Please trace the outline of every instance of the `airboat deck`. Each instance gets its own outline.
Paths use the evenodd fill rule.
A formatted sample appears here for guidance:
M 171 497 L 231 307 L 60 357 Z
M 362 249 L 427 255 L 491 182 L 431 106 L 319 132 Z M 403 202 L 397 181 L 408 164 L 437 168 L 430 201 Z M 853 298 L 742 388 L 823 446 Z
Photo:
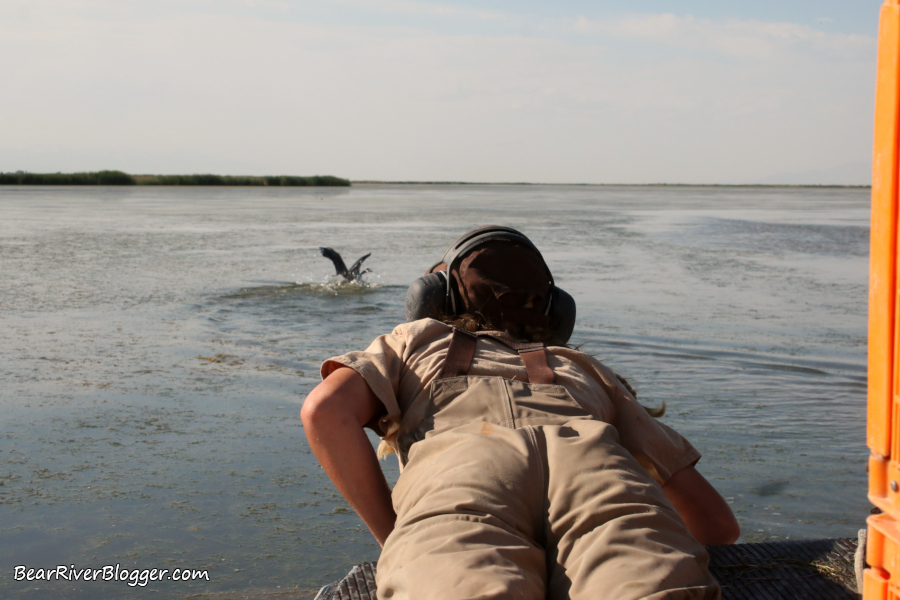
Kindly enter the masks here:
M 858 600 L 857 574 L 863 565 L 858 554 L 859 540 L 843 538 L 834 539 L 795 541 L 780 541 L 708 547 L 710 558 L 710 570 L 722 586 L 722 600 Z M 366 562 L 353 567 L 346 577 L 321 589 L 315 600 L 376 600 L 375 563 Z

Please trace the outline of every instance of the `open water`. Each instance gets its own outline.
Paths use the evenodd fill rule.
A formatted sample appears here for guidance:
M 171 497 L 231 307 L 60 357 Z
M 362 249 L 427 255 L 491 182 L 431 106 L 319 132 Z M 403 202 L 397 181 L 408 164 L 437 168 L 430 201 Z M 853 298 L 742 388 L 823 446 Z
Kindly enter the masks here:
M 644 403 L 667 403 L 665 421 L 688 437 L 705 454 L 698 467 L 729 499 L 743 528 L 742 541 L 854 536 L 867 515 L 865 459 L 866 320 L 869 214 L 869 191 L 853 189 L 531 186 L 356 186 L 350 189 L 256 188 L 0 188 L 0 420 L 0 596 L 28 598 L 182 598 L 309 597 L 357 563 L 378 558 L 375 541 L 327 480 L 308 448 L 298 414 L 323 359 L 367 344 L 402 320 L 405 290 L 462 231 L 489 222 L 521 228 L 542 250 L 560 286 L 576 298 L 579 314 L 573 340 L 634 382 Z M 121 569 L 207 569 L 209 581 L 157 582 L 131 588 L 126 582 L 15 581 L 15 566 L 95 568 L 118 564 Z M 349 262 L 370 251 L 368 285 L 336 286 L 331 264 L 317 252 L 322 244 L 335 247 Z M 391 457 L 383 464 L 390 481 L 398 475 Z

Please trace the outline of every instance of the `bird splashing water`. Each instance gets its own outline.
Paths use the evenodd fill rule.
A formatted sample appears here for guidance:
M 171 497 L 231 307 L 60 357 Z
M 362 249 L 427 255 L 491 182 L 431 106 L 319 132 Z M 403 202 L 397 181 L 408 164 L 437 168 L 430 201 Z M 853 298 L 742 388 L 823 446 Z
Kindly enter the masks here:
M 336 274 L 342 276 L 346 282 L 356 282 L 361 281 L 361 276 L 366 273 L 372 271 L 368 268 L 360 271 L 362 264 L 372 253 L 368 253 L 361 257 L 348 269 L 339 253 L 330 247 L 320 247 L 319 249 L 322 255 L 332 261 L 336 270 Z

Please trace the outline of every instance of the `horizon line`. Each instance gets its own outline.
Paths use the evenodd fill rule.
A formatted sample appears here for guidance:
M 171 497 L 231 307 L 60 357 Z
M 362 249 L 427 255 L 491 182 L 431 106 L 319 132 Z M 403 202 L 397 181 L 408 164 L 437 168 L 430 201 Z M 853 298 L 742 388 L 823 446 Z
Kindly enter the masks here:
M 725 183 L 555 183 L 533 182 L 481 182 L 459 181 L 431 181 L 375 180 L 351 180 L 352 184 L 412 185 L 496 185 L 519 186 L 571 186 L 594 187 L 754 187 L 777 188 L 844 188 L 871 189 L 871 184 L 795 184 Z

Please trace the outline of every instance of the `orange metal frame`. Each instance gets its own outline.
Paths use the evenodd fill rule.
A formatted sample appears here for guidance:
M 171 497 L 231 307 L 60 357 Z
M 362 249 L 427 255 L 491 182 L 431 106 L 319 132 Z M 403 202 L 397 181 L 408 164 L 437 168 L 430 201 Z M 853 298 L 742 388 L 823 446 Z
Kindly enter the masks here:
M 867 569 L 864 578 L 864 600 L 900 599 L 900 409 L 900 352 L 897 314 L 900 306 L 897 284 L 898 249 L 897 242 L 898 220 L 898 172 L 900 145 L 900 0 L 886 0 L 881 10 L 879 36 L 872 192 L 868 353 L 868 419 L 867 442 L 871 453 L 869 461 L 869 500 L 884 512 L 868 519 Z

